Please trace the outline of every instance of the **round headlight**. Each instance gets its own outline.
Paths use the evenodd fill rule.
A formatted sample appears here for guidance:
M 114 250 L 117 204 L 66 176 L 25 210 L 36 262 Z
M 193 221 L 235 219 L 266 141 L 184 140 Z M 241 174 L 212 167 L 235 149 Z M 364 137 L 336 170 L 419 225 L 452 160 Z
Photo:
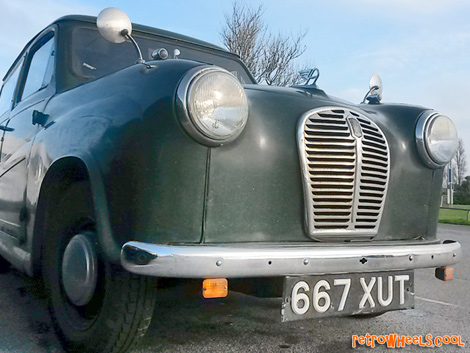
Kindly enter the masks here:
M 458 137 L 456 128 L 451 119 L 446 116 L 436 113 L 432 113 L 426 112 L 419 118 L 416 133 L 418 148 L 423 159 L 428 165 L 434 168 L 441 167 L 447 164 L 452 159 L 456 152 L 458 147 Z
M 179 93 L 184 89 L 184 97 L 179 98 L 183 100 L 185 112 L 191 123 L 197 131 L 202 136 L 196 137 L 197 141 L 213 146 L 228 142 L 236 138 L 242 131 L 248 119 L 248 104 L 246 95 L 244 89 L 237 79 L 230 73 L 220 68 L 198 69 L 197 72 L 187 73 L 191 77 L 181 82 Z M 189 132 L 194 136 L 194 130 Z M 188 130 L 188 125 L 183 124 Z

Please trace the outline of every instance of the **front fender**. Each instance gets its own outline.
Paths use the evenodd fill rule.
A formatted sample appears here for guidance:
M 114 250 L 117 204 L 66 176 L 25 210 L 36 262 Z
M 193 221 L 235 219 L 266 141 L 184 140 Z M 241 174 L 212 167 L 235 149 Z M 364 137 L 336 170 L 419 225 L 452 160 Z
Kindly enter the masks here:
M 200 242 L 202 230 L 202 216 L 206 168 L 207 148 L 193 141 L 181 128 L 175 116 L 174 99 L 177 86 L 184 73 L 200 63 L 181 61 L 161 64 L 151 69 L 135 66 L 109 76 L 60 94 L 52 98 L 45 111 L 50 117 L 42 130 L 38 133 L 30 155 L 27 197 L 27 207 L 30 215 L 28 225 L 28 238 L 25 246 L 32 256 L 27 258 L 25 267 L 31 272 L 35 249 L 34 238 L 38 237 L 36 219 L 37 208 L 44 191 L 43 184 L 49 172 L 65 161 L 73 159 L 84 166 L 89 177 L 94 199 L 99 240 L 109 259 L 118 262 L 121 245 L 130 240 L 167 243 L 183 239 L 189 242 Z M 129 83 L 125 87 L 122 82 Z

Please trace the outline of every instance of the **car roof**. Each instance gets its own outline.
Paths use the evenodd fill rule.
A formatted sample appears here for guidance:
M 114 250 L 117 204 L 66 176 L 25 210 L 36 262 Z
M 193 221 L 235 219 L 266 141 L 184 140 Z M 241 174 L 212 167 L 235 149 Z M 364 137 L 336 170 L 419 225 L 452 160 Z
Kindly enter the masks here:
M 170 39 L 183 42 L 221 52 L 227 55 L 232 55 L 239 58 L 239 56 L 230 52 L 223 48 L 207 42 L 188 36 L 182 35 L 177 33 L 143 25 L 132 23 L 133 32 L 134 31 L 151 34 Z M 46 27 L 34 36 L 25 46 L 14 62 L 7 71 L 3 78 L 3 82 L 8 76 L 13 68 L 33 41 L 46 29 L 55 24 L 60 25 L 61 23 L 74 22 L 83 22 L 95 24 L 97 17 L 93 16 L 79 15 L 68 15 L 59 18 Z
M 233 55 L 237 55 L 232 53 L 221 47 L 215 45 L 192 37 L 169 31 L 161 29 L 143 25 L 132 23 L 132 27 L 133 31 L 136 31 L 160 36 L 175 40 L 189 43 L 201 46 L 226 53 L 229 53 Z M 62 22 L 74 21 L 78 21 L 96 24 L 97 18 L 93 16 L 79 15 L 67 15 L 56 20 L 51 24 L 58 24 Z

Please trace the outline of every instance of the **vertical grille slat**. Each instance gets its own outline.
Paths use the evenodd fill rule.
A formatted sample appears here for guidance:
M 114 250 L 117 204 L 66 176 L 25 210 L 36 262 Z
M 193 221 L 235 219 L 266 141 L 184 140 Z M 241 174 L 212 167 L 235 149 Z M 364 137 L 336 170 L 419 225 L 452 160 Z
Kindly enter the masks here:
M 388 186 L 390 157 L 389 148 L 384 134 L 376 124 L 363 114 L 343 108 L 324 108 L 308 112 L 303 116 L 298 133 L 299 150 L 304 180 L 305 199 L 308 228 L 311 237 L 320 240 L 370 238 L 376 235 L 379 227 Z

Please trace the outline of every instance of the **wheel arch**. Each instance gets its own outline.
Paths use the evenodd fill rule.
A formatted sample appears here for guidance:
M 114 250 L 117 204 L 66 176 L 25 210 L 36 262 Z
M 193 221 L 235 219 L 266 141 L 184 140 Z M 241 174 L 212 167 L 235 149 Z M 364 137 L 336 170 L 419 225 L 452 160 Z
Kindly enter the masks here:
M 93 201 L 97 232 L 99 241 L 108 259 L 113 262 L 119 263 L 120 259 L 120 247 L 115 242 L 113 237 L 109 220 L 107 203 L 104 185 L 98 165 L 94 159 L 88 155 L 68 155 L 55 160 L 48 169 L 41 184 L 37 205 L 31 249 L 31 271 L 33 275 L 39 275 L 41 272 L 41 258 L 48 231 L 48 227 L 47 223 L 53 218 L 53 207 L 59 200 L 61 196 L 68 187 L 74 183 L 86 181 L 89 183 L 91 194 Z

